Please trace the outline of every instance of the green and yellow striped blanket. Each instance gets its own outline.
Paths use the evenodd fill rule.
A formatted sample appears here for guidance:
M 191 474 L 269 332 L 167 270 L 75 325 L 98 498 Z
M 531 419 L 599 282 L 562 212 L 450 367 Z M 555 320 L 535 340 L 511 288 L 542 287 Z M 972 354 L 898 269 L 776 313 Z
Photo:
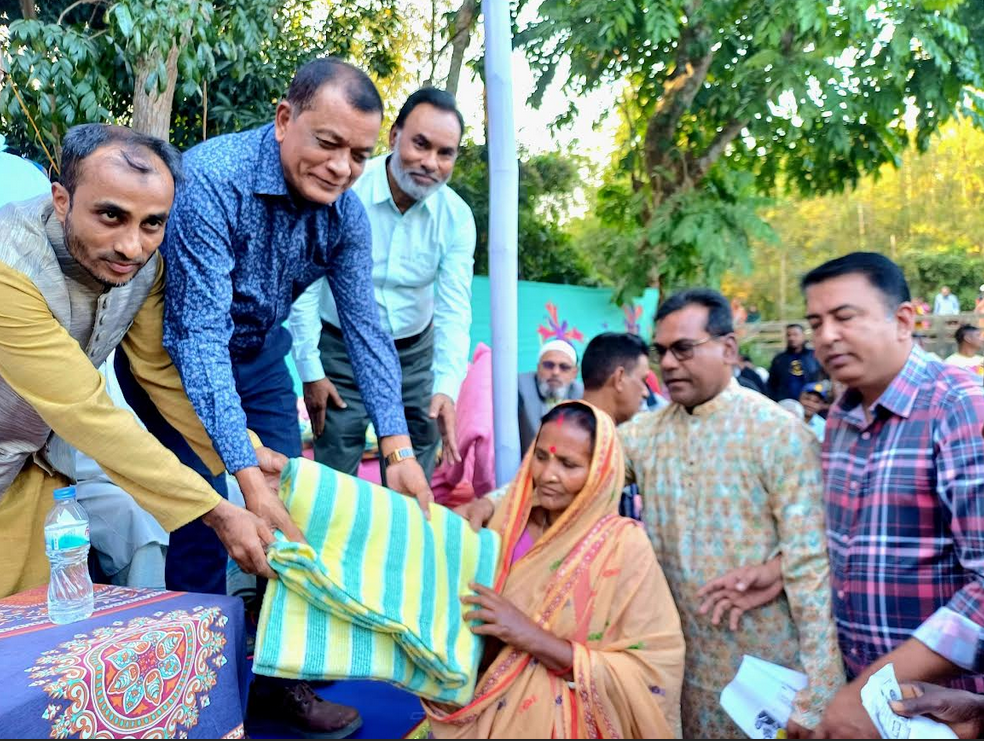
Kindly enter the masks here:
M 470 632 L 459 598 L 469 592 L 468 583 L 493 584 L 499 549 L 499 536 L 487 529 L 475 534 L 462 518 L 434 504 L 428 524 L 415 500 L 304 459 L 292 459 L 282 474 L 280 496 L 310 545 L 292 543 L 280 538 L 269 550 L 268 559 L 280 578 L 268 584 L 259 619 L 253 670 L 262 675 L 313 680 L 363 678 L 389 681 L 427 699 L 464 706 L 472 699 L 482 648 L 482 640 Z

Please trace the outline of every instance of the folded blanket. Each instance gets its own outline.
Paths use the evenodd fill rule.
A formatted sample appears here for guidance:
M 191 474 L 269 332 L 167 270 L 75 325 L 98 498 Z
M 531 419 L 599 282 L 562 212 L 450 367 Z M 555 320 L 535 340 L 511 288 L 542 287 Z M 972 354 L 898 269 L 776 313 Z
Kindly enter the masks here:
M 280 496 L 311 545 L 291 543 L 281 538 L 269 549 L 268 559 L 280 578 L 268 584 L 260 615 L 253 668 L 257 674 L 313 680 L 363 678 L 389 681 L 427 699 L 461 705 L 471 701 L 482 651 L 482 640 L 470 632 L 460 601 L 472 581 L 486 585 L 493 584 L 499 549 L 499 536 L 487 529 L 475 534 L 464 520 L 441 506 L 432 506 L 428 524 L 415 500 L 304 459 L 292 459 L 282 474 Z

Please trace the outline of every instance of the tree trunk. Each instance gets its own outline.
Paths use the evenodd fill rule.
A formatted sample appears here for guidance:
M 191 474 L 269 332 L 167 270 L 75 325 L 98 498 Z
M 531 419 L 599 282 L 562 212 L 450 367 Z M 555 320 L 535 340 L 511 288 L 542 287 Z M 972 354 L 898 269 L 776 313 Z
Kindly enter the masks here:
M 35 0 L 20 0 L 20 6 L 21 14 L 24 19 L 37 19 L 37 11 L 35 3 Z
M 472 28 L 477 17 L 477 0 L 463 0 L 462 5 L 456 13 L 453 23 L 452 50 L 450 69 L 446 85 L 446 90 L 455 96 L 459 83 L 465 53 L 470 42 Z
M 158 61 L 156 57 L 142 57 L 135 62 L 134 109 L 132 126 L 134 130 L 169 141 L 171 113 L 177 78 L 178 45 L 171 48 L 166 61 L 167 81 L 164 93 L 158 93 L 156 85 L 148 95 L 146 91 L 146 83 L 149 76 L 157 67 Z

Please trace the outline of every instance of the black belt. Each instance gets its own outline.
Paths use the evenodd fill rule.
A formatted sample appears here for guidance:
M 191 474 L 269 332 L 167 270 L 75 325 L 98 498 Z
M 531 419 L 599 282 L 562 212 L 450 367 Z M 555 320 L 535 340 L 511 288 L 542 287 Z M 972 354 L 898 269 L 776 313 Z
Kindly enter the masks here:
M 408 337 L 394 340 L 394 344 L 397 350 L 402 350 L 413 346 L 426 334 L 431 330 L 432 323 L 429 323 L 427 327 L 421 332 L 415 335 Z M 337 339 L 343 339 L 343 335 L 341 329 L 328 322 L 323 321 L 323 330 Z

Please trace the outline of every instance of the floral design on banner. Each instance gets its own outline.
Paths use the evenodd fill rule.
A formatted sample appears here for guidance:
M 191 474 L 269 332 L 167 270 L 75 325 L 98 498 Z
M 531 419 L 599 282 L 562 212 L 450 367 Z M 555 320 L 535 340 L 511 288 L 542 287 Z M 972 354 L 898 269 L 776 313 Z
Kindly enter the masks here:
M 636 306 L 627 304 L 622 306 L 625 317 L 624 319 L 625 325 L 625 331 L 630 334 L 640 335 L 640 330 L 639 320 L 642 316 L 643 310 L 642 306 Z
M 552 303 L 548 302 L 545 307 L 548 315 L 548 319 L 547 326 L 540 325 L 537 330 L 543 343 L 556 339 L 560 339 L 569 342 L 583 342 L 584 338 L 582 332 L 575 327 L 568 327 L 568 322 L 559 320 L 557 307 Z
M 208 692 L 216 685 L 219 669 L 227 662 L 222 652 L 227 642 L 223 630 L 228 620 L 219 608 L 196 607 L 191 613 L 181 609 L 138 617 L 80 634 L 41 655 L 34 666 L 27 670 L 34 686 L 41 686 L 52 699 L 42 716 L 52 724 L 51 737 L 111 738 L 124 736 L 139 738 L 164 737 L 186 737 L 187 731 L 197 725 L 200 713 L 210 705 Z

